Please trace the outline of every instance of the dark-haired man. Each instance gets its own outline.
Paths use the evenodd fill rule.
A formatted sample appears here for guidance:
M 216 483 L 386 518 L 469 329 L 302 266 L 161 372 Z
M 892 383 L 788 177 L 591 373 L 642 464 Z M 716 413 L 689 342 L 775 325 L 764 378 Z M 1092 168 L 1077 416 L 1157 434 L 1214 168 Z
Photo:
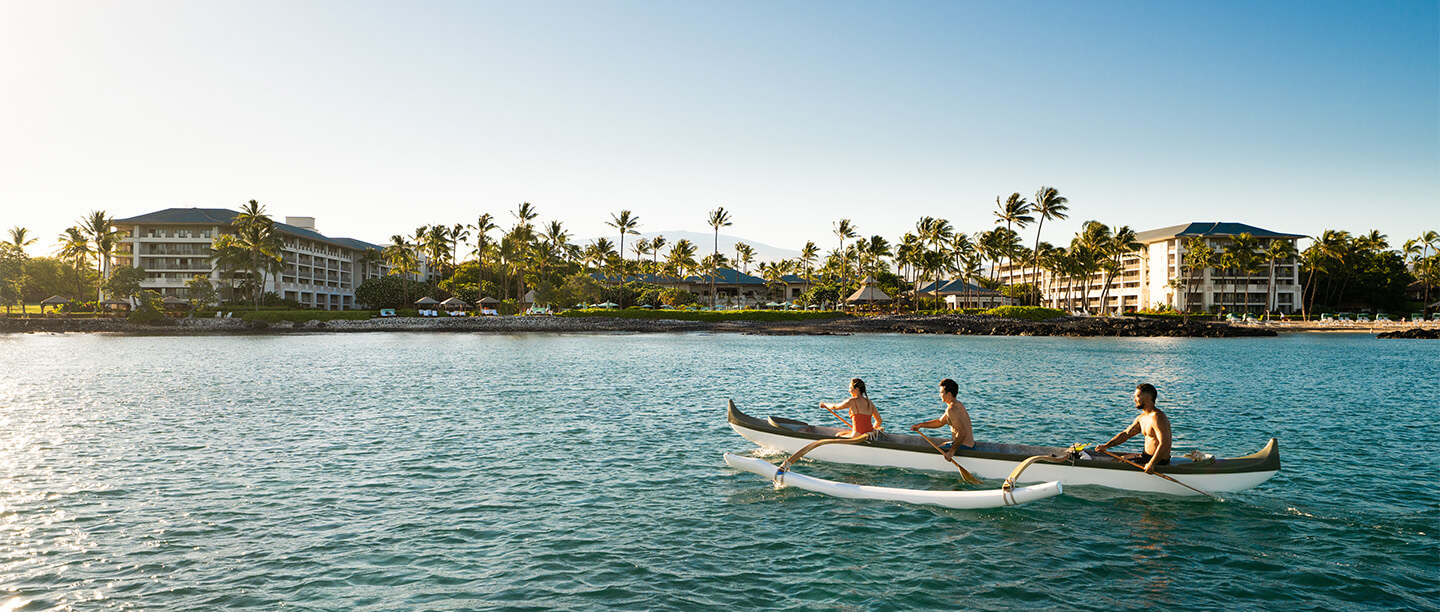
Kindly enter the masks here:
M 1122 456 L 1142 464 L 1146 473 L 1154 473 L 1156 466 L 1169 465 L 1172 439 L 1170 423 L 1167 416 L 1155 406 L 1158 394 L 1154 386 L 1148 383 L 1139 384 L 1134 393 L 1135 407 L 1141 411 L 1128 428 L 1114 436 L 1111 440 L 1097 447 L 1098 452 L 1120 444 L 1137 434 L 1143 434 L 1145 438 L 1145 451 L 1139 454 L 1131 453 Z
M 948 378 L 940 381 L 940 396 L 946 407 L 944 413 L 938 418 L 910 426 L 911 430 L 917 432 L 922 428 L 936 428 L 949 425 L 952 433 L 952 441 L 942 447 L 946 460 L 952 459 L 957 450 L 973 450 L 976 444 L 973 433 L 971 421 L 965 406 L 957 399 L 958 383 Z

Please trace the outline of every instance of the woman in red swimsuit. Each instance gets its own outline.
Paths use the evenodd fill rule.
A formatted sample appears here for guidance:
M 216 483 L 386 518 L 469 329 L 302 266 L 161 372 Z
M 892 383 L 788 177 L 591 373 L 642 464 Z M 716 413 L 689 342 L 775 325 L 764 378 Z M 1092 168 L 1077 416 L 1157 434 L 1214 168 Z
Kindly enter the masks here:
M 860 378 L 853 378 L 849 390 L 851 397 L 842 403 L 834 404 L 821 403 L 821 408 L 848 410 L 854 426 L 854 430 L 845 430 L 839 433 L 840 437 L 855 437 L 883 428 L 883 420 L 875 405 L 867 396 L 865 383 Z

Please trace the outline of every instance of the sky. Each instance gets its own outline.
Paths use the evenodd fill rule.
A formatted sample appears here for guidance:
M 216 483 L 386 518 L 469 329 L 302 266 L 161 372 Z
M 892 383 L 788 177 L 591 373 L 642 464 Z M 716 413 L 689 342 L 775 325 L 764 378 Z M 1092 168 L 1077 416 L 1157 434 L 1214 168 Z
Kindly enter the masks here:
M 732 214 L 727 234 L 793 251 L 809 240 L 833 249 L 835 221 L 849 218 L 861 233 L 895 241 L 923 215 L 944 218 L 967 233 L 995 228 L 996 198 L 1052 186 L 1069 199 L 1070 219 L 1045 223 L 1044 240 L 1065 244 L 1086 219 L 1143 230 L 1196 221 L 1231 221 L 1310 236 L 1327 229 L 1384 232 L 1396 245 L 1440 224 L 1440 4 L 1432 0 L 1255 2 L 692 1 L 153 1 L 0 0 L 0 230 L 20 225 L 41 239 L 30 254 L 52 253 L 56 235 L 94 209 L 122 218 L 172 207 L 232 208 L 255 198 L 275 217 L 313 216 L 321 233 L 378 242 L 427 224 L 473 223 L 484 212 L 509 227 L 517 204 L 530 201 L 543 221 L 561 220 L 576 240 L 611 235 L 611 214 L 630 209 L 645 232 L 708 231 L 707 212 L 721 205 Z

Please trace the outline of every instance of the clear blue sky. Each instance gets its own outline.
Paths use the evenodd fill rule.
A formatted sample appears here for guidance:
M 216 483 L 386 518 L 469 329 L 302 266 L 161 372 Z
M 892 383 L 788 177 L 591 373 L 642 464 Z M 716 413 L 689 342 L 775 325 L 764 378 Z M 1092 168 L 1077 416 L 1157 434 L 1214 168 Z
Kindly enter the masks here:
M 530 201 L 545 219 L 562 219 L 577 238 L 609 234 L 603 222 L 622 207 L 640 215 L 642 231 L 706 230 L 705 213 L 720 204 L 733 212 L 731 234 L 793 250 L 808 240 L 833 248 L 832 222 L 850 217 L 862 233 L 896 239 L 922 216 L 945 217 L 965 232 L 991 228 L 995 196 L 1052 185 L 1071 199 L 1071 220 L 1047 225 L 1046 240 L 1064 243 L 1086 218 L 1147 229 L 1191 221 L 1236 221 L 1294 233 L 1379 229 L 1397 243 L 1440 225 L 1440 4 L 1432 0 L 1381 2 L 626 2 L 288 2 L 28 2 L 0 0 L 0 229 L 22 225 L 43 239 L 31 254 L 49 253 L 54 237 L 92 208 L 124 217 L 170 207 L 236 207 L 253 197 L 276 216 L 316 216 L 321 232 L 380 242 L 422 224 L 468 222 L 489 211 L 507 226 L 516 203 Z

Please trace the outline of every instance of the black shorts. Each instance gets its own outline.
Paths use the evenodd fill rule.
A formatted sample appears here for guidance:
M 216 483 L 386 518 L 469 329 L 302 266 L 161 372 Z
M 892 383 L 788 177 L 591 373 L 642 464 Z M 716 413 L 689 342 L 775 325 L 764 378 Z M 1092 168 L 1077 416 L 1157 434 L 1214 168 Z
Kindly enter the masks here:
M 1152 455 L 1142 453 L 1137 462 L 1143 466 L 1148 464 L 1152 457 Z M 1164 466 L 1169 465 L 1171 461 L 1167 458 L 1156 461 L 1156 465 Z

